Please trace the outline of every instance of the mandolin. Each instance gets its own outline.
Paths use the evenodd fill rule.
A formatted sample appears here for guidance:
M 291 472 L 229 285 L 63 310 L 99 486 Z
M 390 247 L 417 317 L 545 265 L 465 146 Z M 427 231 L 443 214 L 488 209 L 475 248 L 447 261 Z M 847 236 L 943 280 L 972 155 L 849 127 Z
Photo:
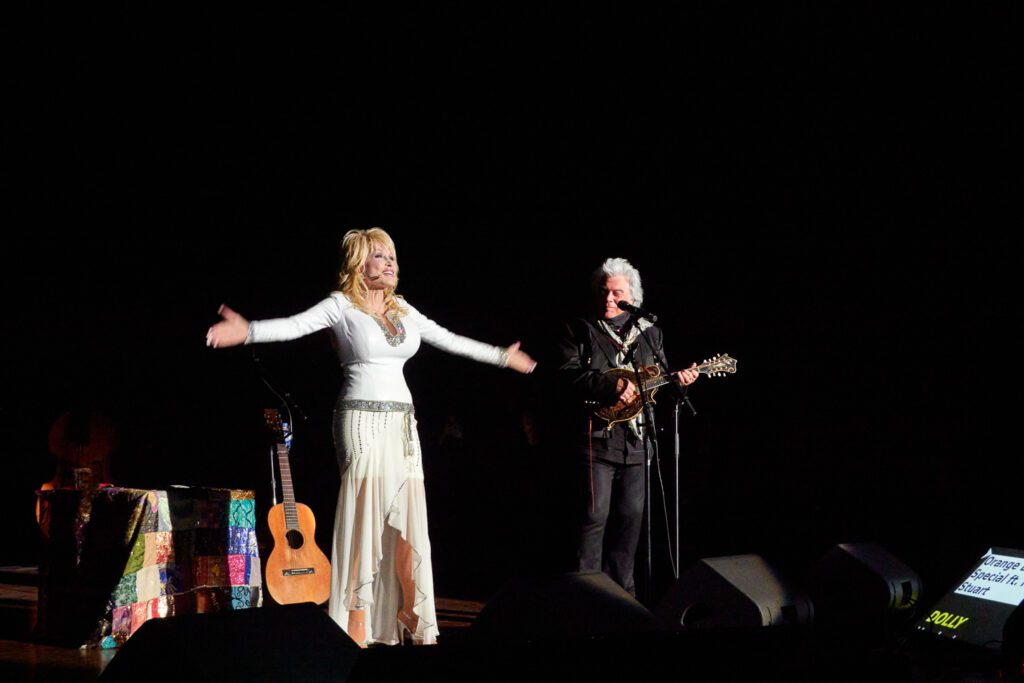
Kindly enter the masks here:
M 610 406 L 600 406 L 593 411 L 595 415 L 607 421 L 609 428 L 619 422 L 629 421 L 642 410 L 644 403 L 638 391 L 637 395 L 628 403 L 620 402 Z M 736 373 L 737 361 L 725 353 L 707 360 L 693 368 L 701 374 L 709 376 L 723 376 Z M 644 385 L 648 400 L 652 400 L 657 389 L 675 380 L 675 372 L 668 375 L 663 374 L 657 365 L 641 366 L 640 371 L 644 376 Z M 626 379 L 634 383 L 638 390 L 640 386 L 638 375 L 629 369 L 621 368 L 614 368 L 603 373 L 609 376 Z
M 310 507 L 295 501 L 285 433 L 278 411 L 265 408 L 264 413 L 268 428 L 274 436 L 280 474 L 283 502 L 269 509 L 267 520 L 275 544 L 266 564 L 266 584 L 271 597 L 279 604 L 310 602 L 320 604 L 328 600 L 330 593 L 331 567 L 328 559 L 315 543 L 315 519 Z

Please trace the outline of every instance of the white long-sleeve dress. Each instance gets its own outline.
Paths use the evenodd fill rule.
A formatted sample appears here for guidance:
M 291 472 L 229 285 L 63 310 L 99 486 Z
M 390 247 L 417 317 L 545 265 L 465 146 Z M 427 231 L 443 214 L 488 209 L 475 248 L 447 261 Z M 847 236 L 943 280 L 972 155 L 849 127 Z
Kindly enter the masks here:
M 403 364 L 418 351 L 421 340 L 449 352 L 494 365 L 503 365 L 507 359 L 504 349 L 455 335 L 401 300 L 406 315 L 388 314 L 398 333 L 393 335 L 383 321 L 358 309 L 339 291 L 304 312 L 288 318 L 251 321 L 247 343 L 291 340 L 328 327 L 333 335 L 345 378 L 334 413 L 333 429 L 341 480 L 334 525 L 330 616 L 346 631 L 350 610 L 366 609 L 366 641 L 391 644 L 398 642 L 397 614 L 402 605 L 402 591 L 395 568 L 395 545 L 399 535 L 413 550 L 414 612 L 418 618 L 415 639 L 427 644 L 435 642 L 438 633 L 434 597 L 420 446 L 410 393 L 404 378 Z

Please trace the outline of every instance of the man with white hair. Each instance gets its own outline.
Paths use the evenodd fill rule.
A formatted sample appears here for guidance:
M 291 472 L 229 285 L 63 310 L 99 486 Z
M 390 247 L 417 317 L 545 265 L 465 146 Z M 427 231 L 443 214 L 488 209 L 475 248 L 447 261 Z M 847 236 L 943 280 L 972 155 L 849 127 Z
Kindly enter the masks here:
M 597 306 L 596 317 L 571 321 L 561 344 L 560 373 L 569 385 L 582 410 L 577 429 L 577 446 L 582 457 L 578 471 L 589 492 L 584 504 L 577 555 L 577 571 L 602 571 L 635 596 L 633 569 L 642 523 L 644 500 L 644 468 L 645 450 L 640 415 L 612 424 L 594 414 L 594 409 L 604 406 L 624 406 L 636 397 L 638 389 L 634 381 L 607 373 L 611 369 L 624 368 L 634 372 L 632 350 L 635 345 L 635 361 L 642 366 L 662 365 L 663 357 L 662 331 L 645 319 L 635 319 L 634 314 L 620 308 L 619 301 L 639 308 L 644 298 L 639 272 L 624 258 L 609 258 L 595 271 L 593 281 Z M 680 385 L 690 385 L 699 375 L 694 366 L 675 375 Z

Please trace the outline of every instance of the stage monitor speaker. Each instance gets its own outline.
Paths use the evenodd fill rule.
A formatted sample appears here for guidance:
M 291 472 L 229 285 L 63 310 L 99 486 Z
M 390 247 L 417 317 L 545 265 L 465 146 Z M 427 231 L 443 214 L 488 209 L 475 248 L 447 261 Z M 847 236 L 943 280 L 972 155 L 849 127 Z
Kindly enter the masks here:
M 109 662 L 99 679 L 103 683 L 150 681 L 166 681 L 221 682 L 230 680 L 249 681 L 347 681 L 361 649 L 321 608 L 309 603 L 295 605 L 277 606 L 177 616 L 147 621 L 130 637 Z
M 988 650 L 1005 652 L 1014 656 L 1024 656 L 1024 607 L 1024 550 L 995 547 L 988 550 L 967 572 L 954 588 L 923 614 L 916 625 L 917 629 L 939 637 L 968 643 Z
M 489 600 L 474 622 L 471 635 L 475 640 L 498 639 L 551 639 L 594 636 L 619 633 L 636 633 L 663 630 L 663 626 L 655 615 L 602 572 L 573 572 L 553 576 L 520 578 L 511 580 Z
M 702 628 L 747 627 L 810 623 L 814 617 L 814 607 L 807 594 L 781 575 L 760 556 L 748 554 L 703 559 L 690 566 L 670 588 L 654 610 L 660 618 L 676 627 L 689 628 Z
M 898 625 L 912 619 L 921 596 L 922 585 L 919 576 L 900 560 L 880 546 L 867 543 L 843 543 L 832 547 L 812 566 L 807 585 L 817 611 L 817 623 L 828 626 L 876 626 L 892 623 Z
M 1007 619 L 1003 629 L 1003 636 L 1002 651 L 1008 655 L 1016 659 L 1021 665 L 1018 671 L 1024 671 L 1024 603 L 1017 606 Z

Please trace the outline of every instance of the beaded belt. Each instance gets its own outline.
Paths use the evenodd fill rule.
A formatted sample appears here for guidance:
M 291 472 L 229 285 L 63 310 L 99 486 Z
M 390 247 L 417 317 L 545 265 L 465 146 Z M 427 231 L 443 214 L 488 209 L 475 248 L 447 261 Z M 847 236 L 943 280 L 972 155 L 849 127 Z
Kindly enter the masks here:
M 414 412 L 413 404 L 404 402 L 394 401 L 383 401 L 352 399 L 343 399 L 338 401 L 337 405 L 337 409 L 342 410 L 358 410 L 380 412 Z

